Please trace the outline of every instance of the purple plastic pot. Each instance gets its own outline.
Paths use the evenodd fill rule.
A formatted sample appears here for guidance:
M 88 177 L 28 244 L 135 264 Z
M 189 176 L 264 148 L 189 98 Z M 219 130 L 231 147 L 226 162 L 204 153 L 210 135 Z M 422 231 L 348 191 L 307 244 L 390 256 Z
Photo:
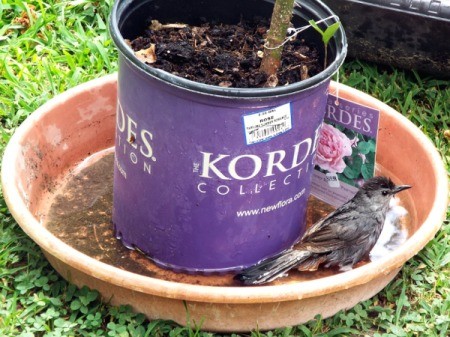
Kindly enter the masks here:
M 237 22 L 242 18 L 258 15 L 269 17 L 274 2 L 259 0 L 206 1 L 192 0 L 168 0 L 140 1 L 118 0 L 115 5 L 111 17 L 110 28 L 113 39 L 119 50 L 118 108 L 117 115 L 113 221 L 117 235 L 127 247 L 139 249 L 160 265 L 174 269 L 192 272 L 221 272 L 240 269 L 293 245 L 304 233 L 306 206 L 309 194 L 313 160 L 319 128 L 323 119 L 330 77 L 335 73 L 345 58 L 347 47 L 344 31 L 340 29 L 329 45 L 329 67 L 320 74 L 305 81 L 278 88 L 250 89 L 225 88 L 193 82 L 150 67 L 140 62 L 123 40 L 135 36 L 142 30 L 150 16 L 162 22 L 182 22 L 196 24 L 199 17 L 224 22 Z M 332 15 L 331 11 L 319 1 L 302 0 L 301 14 L 295 10 L 294 21 L 295 26 L 303 25 L 311 18 L 318 20 Z M 321 45 L 320 38 L 312 29 L 305 36 Z

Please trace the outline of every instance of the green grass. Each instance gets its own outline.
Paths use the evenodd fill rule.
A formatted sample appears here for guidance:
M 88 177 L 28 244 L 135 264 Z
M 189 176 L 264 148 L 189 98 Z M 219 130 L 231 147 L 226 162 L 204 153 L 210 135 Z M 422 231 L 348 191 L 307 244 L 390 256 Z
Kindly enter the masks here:
M 117 55 L 107 32 L 107 19 L 112 3 L 83 0 L 65 1 L 42 1 L 0 0 L 0 149 L 1 153 L 15 129 L 30 113 L 53 96 L 85 81 L 116 71 Z M 24 234 L 8 212 L 4 201 L 0 194 L 0 336 L 217 336 L 163 321 L 149 321 L 142 315 L 131 311 L 129 307 L 115 307 L 101 302 L 96 290 L 78 289 L 61 278 L 46 261 L 38 247 Z M 438 234 L 421 252 L 407 263 L 397 277 L 379 294 L 349 310 L 343 311 L 328 319 L 317 318 L 306 324 L 264 333 L 255 331 L 244 336 L 448 336 L 450 332 L 450 224 L 447 220 Z M 450 123 L 450 90 L 445 87 L 448 82 L 389 67 L 382 67 L 357 61 L 348 61 L 340 73 L 343 82 L 370 94 L 392 106 L 406 116 L 427 134 L 439 150 L 449 171 L 450 157 L 448 131 Z

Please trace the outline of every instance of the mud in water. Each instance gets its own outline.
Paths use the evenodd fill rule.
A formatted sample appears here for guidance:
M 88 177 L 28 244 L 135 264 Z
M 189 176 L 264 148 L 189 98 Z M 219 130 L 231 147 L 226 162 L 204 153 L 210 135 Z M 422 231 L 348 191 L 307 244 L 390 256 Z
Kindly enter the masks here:
M 112 221 L 112 194 L 114 157 L 112 151 L 97 154 L 85 160 L 82 165 L 72 170 L 61 184 L 55 196 L 43 221 L 46 227 L 52 234 L 79 251 L 93 258 L 118 268 L 142 275 L 178 282 L 193 284 L 221 286 L 235 286 L 239 285 L 233 278 L 234 274 L 212 275 L 194 275 L 175 272 L 160 268 L 145 256 L 137 251 L 128 250 L 114 237 Z M 377 245 L 372 252 L 371 259 L 380 259 L 404 242 L 410 234 L 408 229 L 412 227 L 412 222 L 409 216 L 403 216 L 405 211 L 399 203 L 388 216 L 388 221 Z M 303 272 L 293 271 L 289 272 L 289 276 L 276 280 L 271 284 L 282 284 L 307 280 L 311 280 L 339 273 L 338 270 L 323 269 L 315 272 Z M 308 206 L 307 223 L 312 224 L 333 210 L 332 207 L 311 196 Z M 359 263 L 364 264 L 369 261 Z

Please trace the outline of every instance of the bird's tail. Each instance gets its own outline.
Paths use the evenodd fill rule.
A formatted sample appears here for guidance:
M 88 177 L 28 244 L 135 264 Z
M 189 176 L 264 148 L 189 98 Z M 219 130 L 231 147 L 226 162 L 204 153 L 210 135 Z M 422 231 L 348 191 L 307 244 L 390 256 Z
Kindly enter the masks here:
M 254 265 L 243 270 L 233 278 L 239 281 L 246 285 L 257 285 L 270 282 L 279 277 L 280 277 L 289 270 L 297 266 L 311 255 L 311 252 L 289 249 L 274 256 L 261 261 Z

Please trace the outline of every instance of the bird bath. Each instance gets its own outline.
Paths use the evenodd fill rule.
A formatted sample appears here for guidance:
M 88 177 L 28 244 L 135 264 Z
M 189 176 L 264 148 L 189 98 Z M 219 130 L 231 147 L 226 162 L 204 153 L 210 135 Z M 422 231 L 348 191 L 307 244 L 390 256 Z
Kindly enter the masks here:
M 78 286 L 86 285 L 99 291 L 104 299 L 114 305 L 127 304 L 152 319 L 170 319 L 184 325 L 188 316 L 194 322 L 203 322 L 202 329 L 213 331 L 240 332 L 255 329 L 265 330 L 302 323 L 314 318 L 318 314 L 327 317 L 373 296 L 386 286 L 396 275 L 404 263 L 426 245 L 438 230 L 445 216 L 447 204 L 447 176 L 442 162 L 434 146 L 420 130 L 397 112 L 372 97 L 340 84 L 339 96 L 381 110 L 377 159 L 377 173 L 390 176 L 395 182 L 413 185 L 413 189 L 401 194 L 401 203 L 410 213 L 397 224 L 397 234 L 406 233 L 405 241 L 399 245 L 392 239 L 387 244 L 396 246 L 390 253 L 361 264 L 355 269 L 342 273 L 332 270 L 322 270 L 312 273 L 293 272 L 269 285 L 245 288 L 232 280 L 233 274 L 194 275 L 178 273 L 160 268 L 138 252 L 125 249 L 114 237 L 111 221 L 112 195 L 113 151 L 117 88 L 114 74 L 81 85 L 54 98 L 31 115 L 18 129 L 7 146 L 3 160 L 2 177 L 4 196 L 12 214 L 24 231 L 39 245 L 54 268 L 65 278 Z M 318 200 L 311 198 L 308 207 L 308 223 L 313 222 L 332 210 Z M 332 83 L 331 93 L 338 84 Z

